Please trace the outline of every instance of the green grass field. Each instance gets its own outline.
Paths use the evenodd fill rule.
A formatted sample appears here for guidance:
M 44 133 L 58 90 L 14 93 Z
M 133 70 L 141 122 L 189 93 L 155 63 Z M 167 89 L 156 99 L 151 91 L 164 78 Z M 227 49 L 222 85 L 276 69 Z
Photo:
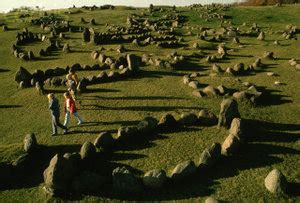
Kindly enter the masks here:
M 45 70 L 49 68 L 70 66 L 76 63 L 91 65 L 98 63 L 91 58 L 90 53 L 101 46 L 82 43 L 81 32 L 67 33 L 61 44 L 69 43 L 73 52 L 67 54 L 59 53 L 34 61 L 24 61 L 17 59 L 10 53 L 10 49 L 15 40 L 16 33 L 26 27 L 33 32 L 45 32 L 38 26 L 31 25 L 30 20 L 43 14 L 38 12 L 32 12 L 30 17 L 19 19 L 19 13 L 0 14 L 0 23 L 5 23 L 10 30 L 0 33 L 0 162 L 11 162 L 23 153 L 22 145 L 24 136 L 28 133 L 35 132 L 39 144 L 45 145 L 45 150 L 37 162 L 38 166 L 23 178 L 17 181 L 15 187 L 0 189 L 0 202 L 29 202 L 60 201 L 44 194 L 42 190 L 42 172 L 54 154 L 65 152 L 78 152 L 85 141 L 93 141 L 100 132 L 108 130 L 115 133 L 120 126 L 134 125 L 148 115 L 158 119 L 166 113 L 170 113 L 178 119 L 183 112 L 193 112 L 198 113 L 200 109 L 207 108 L 218 114 L 222 98 L 197 98 L 192 95 L 192 90 L 182 83 L 182 76 L 189 73 L 198 72 L 202 74 L 196 79 L 202 84 L 217 86 L 221 84 L 232 88 L 240 88 L 240 83 L 236 81 L 237 77 L 225 76 L 217 76 L 213 77 L 209 75 L 212 64 L 208 64 L 205 59 L 195 58 L 189 67 L 180 67 L 180 70 L 171 70 L 148 66 L 142 67 L 142 72 L 139 76 L 120 81 L 89 86 L 90 92 L 81 96 L 82 104 L 78 109 L 85 122 L 82 126 L 76 126 L 76 122 L 72 117 L 71 134 L 51 137 L 51 123 L 47 97 L 38 95 L 35 88 L 19 89 L 13 77 L 21 65 L 31 72 L 37 69 Z M 291 58 L 300 59 L 300 40 L 284 40 L 278 32 L 284 30 L 288 24 L 300 26 L 300 5 L 286 5 L 282 7 L 231 7 L 225 13 L 232 17 L 232 25 L 244 31 L 256 21 L 266 34 L 266 41 L 260 41 L 253 37 L 240 37 L 243 48 L 229 40 L 225 45 L 231 49 L 229 60 L 218 63 L 223 68 L 242 62 L 248 65 L 252 63 L 266 51 L 273 51 L 277 59 L 273 60 L 262 59 L 263 64 L 268 64 L 264 71 L 238 77 L 244 82 L 247 81 L 264 88 L 271 94 L 265 104 L 256 106 L 240 103 L 239 108 L 242 117 L 253 124 L 253 131 L 249 132 L 253 138 L 236 155 L 222 158 L 218 164 L 205 175 L 200 175 L 179 185 L 170 185 L 160 191 L 153 191 L 141 196 L 124 198 L 132 200 L 163 200 L 202 201 L 208 196 L 213 196 L 220 200 L 238 202 L 300 202 L 300 143 L 299 139 L 300 135 L 300 73 L 287 63 Z M 195 126 L 184 128 L 176 132 L 160 134 L 153 139 L 134 144 L 130 147 L 113 153 L 110 158 L 113 163 L 127 165 L 137 169 L 136 174 L 141 175 L 151 169 L 162 168 L 169 173 L 178 163 L 189 159 L 197 162 L 202 151 L 214 142 L 222 143 L 229 133 L 225 130 L 214 127 L 200 127 Z M 48 11 L 61 15 L 73 25 L 93 28 L 97 31 L 104 31 L 106 23 L 124 25 L 128 15 L 142 12 L 147 13 L 146 9 L 135 9 L 118 6 L 115 10 L 102 10 L 88 11 L 83 9 L 77 13 L 67 15 L 63 10 Z M 196 34 L 201 33 L 198 27 L 218 28 L 221 22 L 214 19 L 207 22 L 200 18 L 198 13 L 187 8 L 178 8 L 180 14 L 187 17 L 187 26 L 194 27 L 193 36 L 184 36 L 184 43 L 191 46 L 194 42 L 198 42 L 206 54 L 216 53 L 216 50 L 205 49 L 209 43 L 196 38 Z M 293 187 L 286 196 L 277 197 L 267 192 L 264 186 L 264 178 L 273 167 L 281 170 Z M 153 45 L 140 47 L 130 44 L 123 44 L 130 52 L 140 55 L 147 53 L 164 58 L 174 49 L 160 49 Z M 102 195 L 86 195 L 74 200 L 86 201 L 123 200 L 109 193 Z M 43 41 L 20 46 L 27 51 L 32 50 L 36 56 L 41 48 L 46 46 Z M 96 20 L 97 25 L 93 26 L 80 23 L 80 17 Z M 59 92 L 57 96 L 63 106 L 63 88 L 45 87 Z M 180 55 L 189 56 L 194 50 L 180 48 L 176 50 Z M 90 75 L 98 75 L 97 71 L 79 73 L 79 77 Z M 116 51 L 104 51 L 107 56 L 116 56 Z M 270 77 L 265 74 L 270 70 L 279 76 Z M 278 86 L 273 85 L 277 79 L 286 85 Z M 281 46 L 274 45 L 273 40 L 280 40 Z M 183 33 L 189 32 L 186 27 L 178 29 Z M 106 48 L 116 48 L 116 45 L 102 45 Z M 248 26 L 241 26 L 244 22 Z

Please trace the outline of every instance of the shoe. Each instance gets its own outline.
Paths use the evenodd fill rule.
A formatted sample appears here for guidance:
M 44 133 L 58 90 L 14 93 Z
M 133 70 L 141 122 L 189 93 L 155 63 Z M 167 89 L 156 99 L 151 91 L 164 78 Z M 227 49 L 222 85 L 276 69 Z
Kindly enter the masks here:
M 57 136 L 57 133 L 53 134 L 51 135 L 53 136 Z
M 68 134 L 68 129 L 67 129 L 63 131 L 63 134 Z
M 83 124 L 83 121 L 79 122 L 76 124 L 79 125 Z

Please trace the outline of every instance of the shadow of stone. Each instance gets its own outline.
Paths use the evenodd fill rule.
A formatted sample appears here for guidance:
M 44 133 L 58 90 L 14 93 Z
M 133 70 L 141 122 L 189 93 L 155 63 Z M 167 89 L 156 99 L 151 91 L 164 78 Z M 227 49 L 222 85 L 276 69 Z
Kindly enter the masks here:
M 0 105 L 0 109 L 11 108 L 19 108 L 23 106 L 19 105 Z

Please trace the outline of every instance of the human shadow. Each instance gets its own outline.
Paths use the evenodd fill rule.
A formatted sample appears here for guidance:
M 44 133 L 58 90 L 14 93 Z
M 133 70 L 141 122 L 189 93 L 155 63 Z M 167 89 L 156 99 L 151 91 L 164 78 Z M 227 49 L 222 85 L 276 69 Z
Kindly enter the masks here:
M 167 96 L 132 96 L 110 97 L 94 96 L 94 98 L 86 98 L 83 100 L 186 100 L 186 98 L 179 97 Z

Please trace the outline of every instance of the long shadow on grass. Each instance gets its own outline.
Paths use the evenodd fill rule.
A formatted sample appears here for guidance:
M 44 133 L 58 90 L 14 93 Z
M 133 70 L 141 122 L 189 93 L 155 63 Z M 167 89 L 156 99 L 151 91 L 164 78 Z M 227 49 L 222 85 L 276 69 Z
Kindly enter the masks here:
M 0 105 L 0 109 L 9 108 L 19 108 L 23 106 L 19 105 Z
M 84 98 L 84 100 L 185 100 L 187 99 L 182 97 L 164 96 L 135 96 L 113 97 L 94 96 L 93 96 L 93 98 Z
M 0 68 L 0 73 L 7 72 L 11 71 L 8 69 L 4 69 Z
M 261 86 L 257 86 L 256 89 L 264 94 L 258 99 L 257 104 L 263 106 L 275 105 L 279 105 L 287 103 L 291 103 L 294 101 L 290 99 L 287 99 L 291 96 L 281 94 L 277 94 L 283 92 L 279 90 L 269 89 L 267 87 Z
M 97 105 L 83 105 L 81 106 L 85 108 L 82 108 L 79 110 L 118 110 L 137 111 L 146 111 L 153 112 L 170 111 L 182 109 L 187 110 L 201 110 L 201 108 L 199 107 L 191 107 L 173 106 L 138 106 L 120 107 L 109 107 Z M 86 108 L 87 107 L 93 107 L 91 108 Z

